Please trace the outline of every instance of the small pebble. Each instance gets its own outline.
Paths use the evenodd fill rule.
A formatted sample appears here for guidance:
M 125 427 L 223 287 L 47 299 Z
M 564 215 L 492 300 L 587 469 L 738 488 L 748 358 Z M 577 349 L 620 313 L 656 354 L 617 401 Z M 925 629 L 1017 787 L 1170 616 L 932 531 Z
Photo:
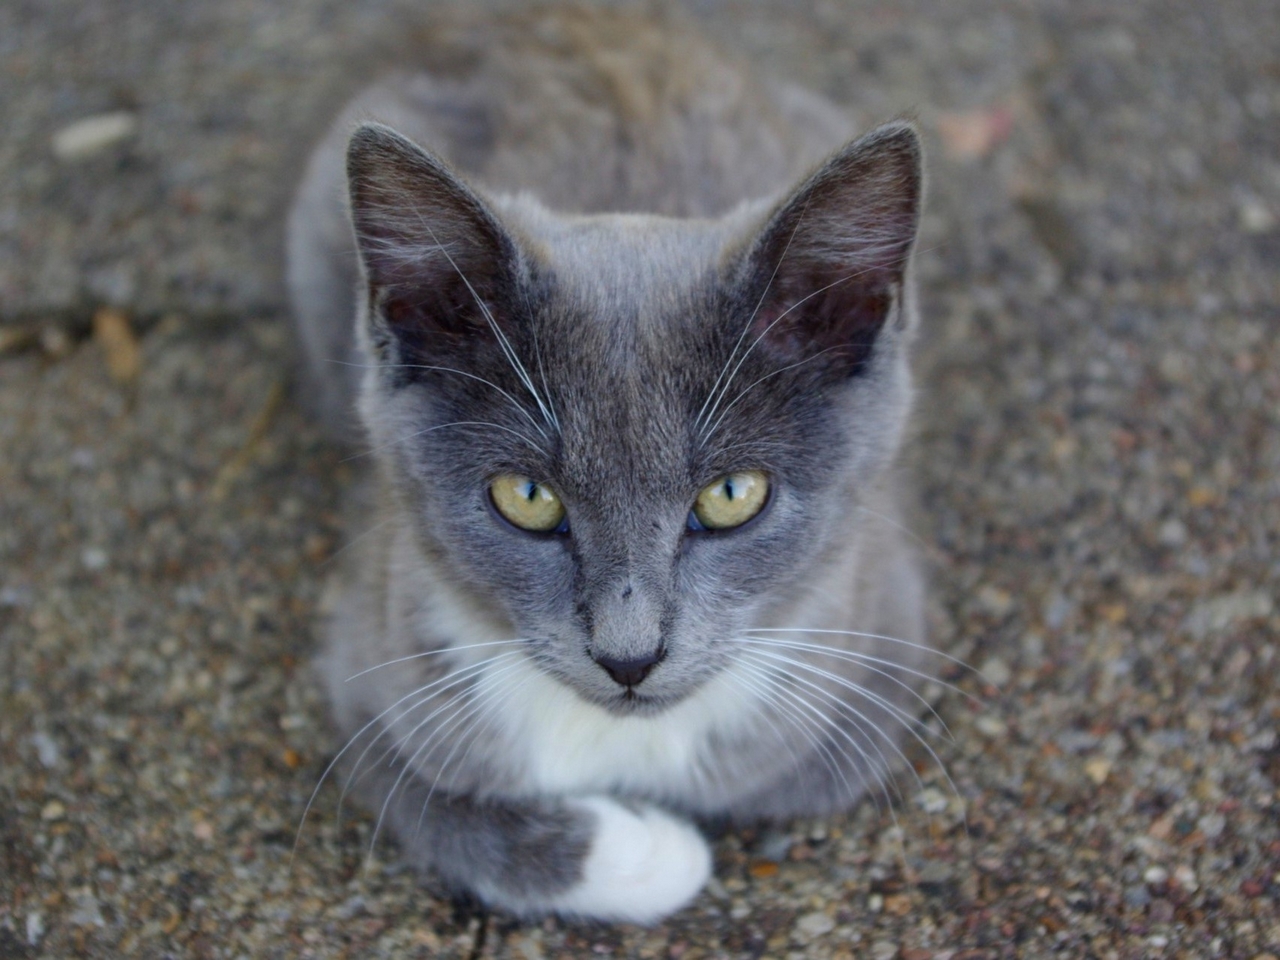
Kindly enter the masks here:
M 85 159 L 133 135 L 137 128 L 137 116 L 129 111 L 117 111 L 91 116 L 75 122 L 59 130 L 52 139 L 52 147 L 55 157 L 61 161 L 72 162 Z
M 1158 866 L 1152 866 L 1147 869 L 1143 875 L 1144 882 L 1149 885 L 1156 886 L 1165 884 L 1168 880 L 1169 876 L 1168 872 L 1165 868 Z
M 1009 667 L 999 658 L 988 659 L 982 666 L 980 672 L 984 679 L 997 688 L 1004 688 L 1012 678 L 1012 673 Z
M 1188 865 L 1180 865 L 1175 868 L 1173 874 L 1174 880 L 1185 892 L 1190 893 L 1194 892 L 1198 887 L 1198 881 L 1195 873 Z
M 105 568 L 109 562 L 109 558 L 106 552 L 102 548 L 90 546 L 83 549 L 80 557 L 82 565 L 87 569 L 91 571 L 99 571 Z
M 1002 589 L 988 585 L 979 589 L 977 596 L 978 602 L 984 610 L 997 617 L 1001 617 L 1009 613 L 1013 605 L 1013 599 L 1010 593 Z
M 1249 198 L 1239 204 L 1239 219 L 1241 228 L 1245 233 L 1254 234 L 1267 233 L 1276 227 L 1278 222 L 1277 218 L 1266 205 L 1255 199 Z
M 825 935 L 835 928 L 835 920 L 823 911 L 815 911 L 800 917 L 795 924 L 795 930 L 803 939 L 810 940 Z
M 894 960 L 898 955 L 899 950 L 898 945 L 889 941 L 881 940 L 872 942 L 870 949 L 870 954 L 873 960 Z
M 1164 522 L 1158 529 L 1157 538 L 1162 545 L 1169 547 L 1179 547 L 1186 543 L 1188 536 L 1188 530 L 1184 522 L 1176 518 Z
M 1226 825 L 1226 817 L 1219 813 L 1211 813 L 1203 816 L 1197 821 L 1197 829 L 1208 839 L 1217 839 L 1223 832 Z
M 917 798 L 918 805 L 926 812 L 932 814 L 940 814 L 946 811 L 949 805 L 948 795 L 934 787 L 928 787 L 921 791 Z
M 1134 885 L 1126 889 L 1124 895 L 1124 899 L 1127 905 L 1133 908 L 1140 909 L 1145 907 L 1150 904 L 1152 898 L 1146 887 Z
M 1084 762 L 1084 770 L 1087 777 L 1096 785 L 1100 786 L 1108 779 L 1113 763 L 1105 757 L 1091 757 Z
M 52 800 L 45 804 L 41 811 L 41 819 L 45 821 L 57 821 L 63 819 L 66 814 L 66 810 L 65 805 L 60 801 L 56 800 Z
M 40 913 L 34 912 L 27 916 L 25 924 L 25 932 L 28 945 L 33 946 L 37 946 L 43 937 L 45 930 L 43 918 Z
M 985 715 L 978 718 L 975 722 L 976 729 L 985 736 L 991 739 L 1001 739 L 1008 733 L 1008 727 L 999 717 Z
M 58 764 L 60 757 L 60 751 L 56 740 L 42 730 L 31 735 L 30 740 L 36 752 L 37 758 L 42 766 L 49 770 Z

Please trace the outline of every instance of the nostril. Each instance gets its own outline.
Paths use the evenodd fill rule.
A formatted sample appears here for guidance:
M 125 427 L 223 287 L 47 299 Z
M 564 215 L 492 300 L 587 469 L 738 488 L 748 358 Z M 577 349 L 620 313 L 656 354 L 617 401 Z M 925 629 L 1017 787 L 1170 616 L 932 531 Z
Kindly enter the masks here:
M 662 659 L 664 651 L 660 648 L 652 654 L 632 659 L 619 659 L 603 656 L 594 657 L 597 663 L 611 676 L 614 681 L 623 686 L 632 687 L 639 685 L 648 675 L 656 664 Z

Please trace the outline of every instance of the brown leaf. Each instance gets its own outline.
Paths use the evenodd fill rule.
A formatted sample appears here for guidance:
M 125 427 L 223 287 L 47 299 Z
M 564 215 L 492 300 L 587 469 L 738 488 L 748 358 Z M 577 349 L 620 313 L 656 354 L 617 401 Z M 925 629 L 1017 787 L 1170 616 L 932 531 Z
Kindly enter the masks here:
M 133 331 L 128 316 L 118 309 L 104 307 L 98 310 L 93 316 L 93 335 L 104 351 L 108 371 L 113 381 L 122 386 L 132 385 L 138 377 L 141 367 L 141 353 L 138 340 Z

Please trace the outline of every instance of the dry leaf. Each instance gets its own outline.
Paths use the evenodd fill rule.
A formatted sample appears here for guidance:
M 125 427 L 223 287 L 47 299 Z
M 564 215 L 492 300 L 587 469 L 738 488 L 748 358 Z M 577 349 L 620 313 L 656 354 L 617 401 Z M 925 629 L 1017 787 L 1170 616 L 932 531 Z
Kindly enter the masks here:
M 93 316 L 93 335 L 104 351 L 108 371 L 113 381 L 123 386 L 132 385 L 138 377 L 141 366 L 141 353 L 140 346 L 126 314 L 118 309 L 104 307 L 98 310 Z
M 940 114 L 937 121 L 938 132 L 949 155 L 957 159 L 978 159 L 989 155 L 995 147 L 1007 140 L 1012 130 L 1014 119 L 1013 111 L 1007 105 L 993 108 Z

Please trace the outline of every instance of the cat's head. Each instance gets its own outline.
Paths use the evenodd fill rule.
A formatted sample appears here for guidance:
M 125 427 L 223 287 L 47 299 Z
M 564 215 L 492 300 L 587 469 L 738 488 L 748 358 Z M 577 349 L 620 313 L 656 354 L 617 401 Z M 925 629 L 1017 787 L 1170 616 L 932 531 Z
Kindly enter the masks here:
M 809 577 L 859 535 L 858 496 L 891 462 L 910 402 L 906 347 L 913 309 L 908 269 L 922 193 L 919 139 L 910 126 L 894 123 L 846 146 L 778 203 L 743 206 L 720 220 L 688 221 L 630 215 L 581 217 L 551 214 L 529 198 L 487 197 L 463 183 L 445 164 L 383 126 L 363 126 L 353 136 L 348 155 L 352 215 L 367 284 L 361 308 L 362 339 L 374 363 L 363 388 L 362 415 L 433 573 L 505 616 L 535 662 L 590 701 L 617 712 L 658 710 L 688 696 L 727 663 L 724 639 L 765 622 L 771 611 L 795 600 Z

